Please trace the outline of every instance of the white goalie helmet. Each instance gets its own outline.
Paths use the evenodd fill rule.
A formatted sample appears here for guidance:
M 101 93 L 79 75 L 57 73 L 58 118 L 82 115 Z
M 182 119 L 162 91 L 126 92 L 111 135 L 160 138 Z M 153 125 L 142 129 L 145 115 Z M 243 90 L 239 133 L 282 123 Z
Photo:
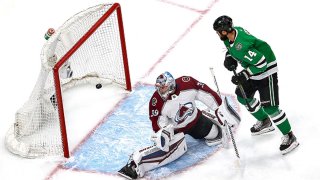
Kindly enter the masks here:
M 170 94 L 174 93 L 176 87 L 176 83 L 174 78 L 170 73 L 166 71 L 167 72 L 165 72 L 161 74 L 157 77 L 155 86 L 159 95 L 163 98 L 162 99 L 166 100 Z

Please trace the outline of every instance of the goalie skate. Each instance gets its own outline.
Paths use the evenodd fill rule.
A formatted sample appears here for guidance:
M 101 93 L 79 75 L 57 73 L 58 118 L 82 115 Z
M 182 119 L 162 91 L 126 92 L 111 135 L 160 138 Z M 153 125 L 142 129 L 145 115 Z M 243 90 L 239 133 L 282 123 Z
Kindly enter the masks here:
M 120 168 L 122 169 L 118 171 L 118 174 L 126 178 L 127 179 L 137 179 L 138 176 L 135 170 L 135 166 L 134 162 L 131 162 L 129 163 L 122 168 Z

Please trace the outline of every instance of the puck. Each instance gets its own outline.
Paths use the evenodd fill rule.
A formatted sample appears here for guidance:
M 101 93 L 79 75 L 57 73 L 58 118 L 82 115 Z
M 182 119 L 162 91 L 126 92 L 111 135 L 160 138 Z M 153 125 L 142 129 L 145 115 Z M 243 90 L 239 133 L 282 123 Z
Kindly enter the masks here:
M 96 89 L 100 89 L 102 86 L 100 83 L 98 84 L 96 84 Z

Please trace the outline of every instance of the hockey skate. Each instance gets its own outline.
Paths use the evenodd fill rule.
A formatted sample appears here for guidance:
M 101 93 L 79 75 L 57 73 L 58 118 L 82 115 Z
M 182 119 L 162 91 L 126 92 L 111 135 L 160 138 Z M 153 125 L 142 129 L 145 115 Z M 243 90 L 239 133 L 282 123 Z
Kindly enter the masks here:
M 250 130 L 251 130 L 251 134 L 254 135 L 258 135 L 273 131 L 275 129 L 272 125 L 272 123 L 269 118 L 268 118 L 263 121 L 257 121 L 256 124 L 253 125 Z
M 290 152 L 298 146 L 299 146 L 299 143 L 298 143 L 296 138 L 292 132 L 289 132 L 289 133 L 283 136 L 282 138 L 282 142 L 280 146 L 280 150 L 283 155 L 284 155 Z
M 118 174 L 128 179 L 137 179 L 138 177 L 136 170 L 135 171 L 136 166 L 134 162 L 132 161 L 130 161 L 130 162 L 118 171 Z

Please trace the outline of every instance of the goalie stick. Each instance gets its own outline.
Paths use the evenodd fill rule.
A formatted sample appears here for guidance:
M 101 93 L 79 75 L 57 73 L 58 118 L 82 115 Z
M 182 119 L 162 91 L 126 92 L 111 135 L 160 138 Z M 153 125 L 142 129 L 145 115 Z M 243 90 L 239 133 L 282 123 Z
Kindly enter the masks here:
M 240 162 L 240 156 L 238 150 L 233 134 L 232 130 L 230 126 L 226 120 L 224 121 L 226 122 L 224 122 L 227 127 L 229 133 L 233 144 L 234 149 L 236 156 Z M 217 88 L 218 93 L 220 97 L 221 98 L 222 98 L 216 78 L 212 67 L 209 68 L 212 76 L 214 80 L 215 85 Z M 225 99 L 227 100 L 226 96 Z

